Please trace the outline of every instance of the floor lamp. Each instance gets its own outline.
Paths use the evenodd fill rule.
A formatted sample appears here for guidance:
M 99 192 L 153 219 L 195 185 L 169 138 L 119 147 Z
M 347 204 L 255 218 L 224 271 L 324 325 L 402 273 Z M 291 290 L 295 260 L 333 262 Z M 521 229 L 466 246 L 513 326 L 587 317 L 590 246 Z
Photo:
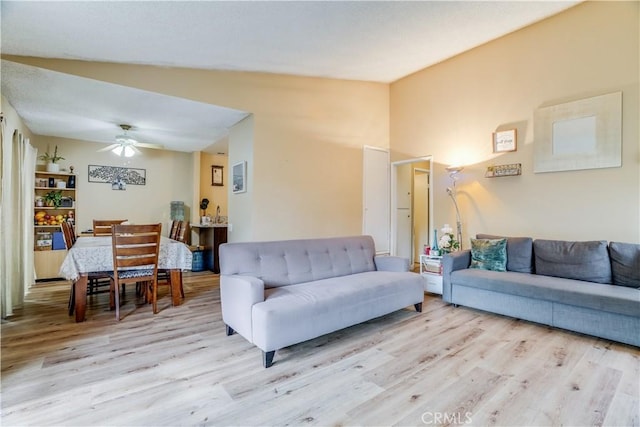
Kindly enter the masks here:
M 461 219 L 457 201 L 456 182 L 458 178 L 457 174 L 464 169 L 462 166 L 450 166 L 446 168 L 452 181 L 452 186 L 446 188 L 447 193 L 451 198 L 454 204 L 455 209 L 456 213 L 456 238 L 459 243 L 459 248 L 462 249 L 462 230 Z

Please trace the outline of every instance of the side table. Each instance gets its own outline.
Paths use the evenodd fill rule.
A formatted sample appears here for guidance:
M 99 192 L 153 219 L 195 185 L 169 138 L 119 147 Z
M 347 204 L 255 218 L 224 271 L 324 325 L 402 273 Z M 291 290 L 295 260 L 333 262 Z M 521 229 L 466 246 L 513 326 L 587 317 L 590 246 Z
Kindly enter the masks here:
M 434 256 L 422 254 L 420 256 L 420 273 L 424 280 L 424 287 L 426 292 L 442 295 L 443 289 L 442 266 L 442 256 Z

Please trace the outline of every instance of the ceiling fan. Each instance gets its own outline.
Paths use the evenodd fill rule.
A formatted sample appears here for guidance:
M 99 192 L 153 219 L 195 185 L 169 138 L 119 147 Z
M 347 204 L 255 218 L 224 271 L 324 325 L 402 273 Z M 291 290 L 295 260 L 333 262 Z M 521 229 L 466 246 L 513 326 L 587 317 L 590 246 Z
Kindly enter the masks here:
M 132 126 L 125 124 L 120 124 L 119 127 L 125 132 L 115 137 L 116 142 L 102 149 L 98 150 L 98 152 L 112 151 L 114 153 L 119 156 L 131 157 L 137 153 L 140 154 L 140 150 L 137 148 L 142 148 L 163 149 L 164 147 L 158 144 L 146 143 L 139 142 L 127 134 L 131 127 Z

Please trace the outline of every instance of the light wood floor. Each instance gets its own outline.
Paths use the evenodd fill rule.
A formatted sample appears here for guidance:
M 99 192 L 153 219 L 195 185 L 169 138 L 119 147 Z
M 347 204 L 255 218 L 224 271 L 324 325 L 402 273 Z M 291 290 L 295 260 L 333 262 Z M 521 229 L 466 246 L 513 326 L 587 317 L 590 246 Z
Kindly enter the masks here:
M 535 426 L 640 425 L 639 405 L 640 349 L 443 303 L 439 297 L 426 295 L 423 314 L 409 309 L 278 351 L 272 368 L 262 368 L 260 351 L 237 334 L 227 338 L 221 318 L 218 277 L 210 274 L 185 275 L 186 300 L 180 307 L 170 307 L 168 295 L 163 294 L 158 315 L 152 315 L 150 306 L 135 306 L 133 294 L 127 294 L 126 317 L 119 323 L 108 309 L 106 294 L 92 298 L 85 323 L 77 324 L 66 313 L 68 283 L 62 282 L 36 284 L 19 314 L 2 323 L 2 426 L 74 425 L 78 426 L 199 425 L 233 426 L 276 425 L 466 425 Z

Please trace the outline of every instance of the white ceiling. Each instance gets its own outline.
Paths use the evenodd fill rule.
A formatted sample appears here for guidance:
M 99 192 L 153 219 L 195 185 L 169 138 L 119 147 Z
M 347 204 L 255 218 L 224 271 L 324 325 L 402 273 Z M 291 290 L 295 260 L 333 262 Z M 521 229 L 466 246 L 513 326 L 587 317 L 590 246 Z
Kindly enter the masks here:
M 2 54 L 209 69 L 252 71 L 382 82 L 390 82 L 569 8 L 579 1 L 282 1 L 99 1 L 39 2 L 2 0 L 1 4 Z M 2 91 L 32 131 L 37 134 L 108 143 L 112 143 L 120 123 L 133 124 L 131 135 L 142 142 L 157 143 L 176 151 L 217 151 L 215 142 L 226 135 L 226 129 L 245 117 L 248 113 L 21 65 L 2 60 Z

